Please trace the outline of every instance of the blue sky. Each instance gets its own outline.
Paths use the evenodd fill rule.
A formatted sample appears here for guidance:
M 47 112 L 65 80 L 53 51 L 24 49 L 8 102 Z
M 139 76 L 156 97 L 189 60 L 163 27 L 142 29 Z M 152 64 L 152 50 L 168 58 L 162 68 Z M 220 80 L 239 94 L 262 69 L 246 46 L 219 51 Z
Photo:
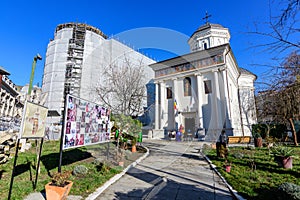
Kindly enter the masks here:
M 0 65 L 10 72 L 10 79 L 18 85 L 24 85 L 29 82 L 33 57 L 38 53 L 43 57 L 43 61 L 38 61 L 33 84 L 41 84 L 47 44 L 54 36 L 55 27 L 59 24 L 69 22 L 82 22 L 96 27 L 103 31 L 108 37 L 115 35 L 123 37 L 126 31 L 135 30 L 141 28 L 154 27 L 189 36 L 200 26 L 204 24 L 203 18 L 206 11 L 213 16 L 208 20 L 212 23 L 217 23 L 229 28 L 231 35 L 231 46 L 239 65 L 257 74 L 261 80 L 261 74 L 265 69 L 253 65 L 270 62 L 267 55 L 259 50 L 252 48 L 255 44 L 263 43 L 263 38 L 254 35 L 250 35 L 245 32 L 253 30 L 254 23 L 268 21 L 268 0 L 254 0 L 250 1 L 232 0 L 225 1 L 219 0 L 187 0 L 183 1 L 175 0 L 171 1 L 155 0 L 148 1 L 134 0 L 123 1 L 119 0 L 111 1 L 89 0 L 82 1 L 74 0 L 65 0 L 37 1 L 29 0 L 25 1 L 21 0 L 2 0 L 0 4 Z M 180 53 L 188 53 L 187 43 L 171 39 L 167 42 L 162 38 L 162 45 L 171 43 L 181 50 Z M 160 60 L 166 59 L 174 55 L 160 50 L 146 51 L 151 57 Z M 132 46 L 138 46 L 137 41 L 143 40 L 143 34 L 137 34 L 136 40 L 124 41 Z M 264 30 L 264 26 L 260 26 L 261 30 Z

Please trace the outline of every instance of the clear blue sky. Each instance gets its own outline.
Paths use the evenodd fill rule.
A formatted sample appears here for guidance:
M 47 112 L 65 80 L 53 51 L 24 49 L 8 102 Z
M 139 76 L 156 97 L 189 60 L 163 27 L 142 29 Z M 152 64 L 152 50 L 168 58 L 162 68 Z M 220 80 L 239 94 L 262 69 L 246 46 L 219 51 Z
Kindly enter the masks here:
M 39 83 L 41 85 L 47 45 L 50 39 L 54 38 L 54 30 L 58 24 L 69 22 L 82 22 L 96 27 L 103 31 L 107 36 L 120 35 L 125 31 L 132 30 L 137 28 L 152 27 L 163 28 L 181 33 L 185 35 L 190 36 L 199 26 L 204 24 L 203 19 L 207 10 L 212 16 L 209 21 L 212 23 L 217 23 L 229 28 L 231 35 L 231 46 L 238 62 L 239 66 L 243 67 L 253 72 L 259 76 L 264 69 L 252 65 L 255 64 L 268 62 L 268 58 L 265 54 L 251 48 L 254 44 L 258 44 L 261 38 L 251 35 L 245 33 L 252 30 L 254 22 L 264 22 L 268 21 L 268 0 L 254 0 L 250 1 L 232 0 L 225 1 L 221 0 L 187 0 L 183 1 L 175 0 L 170 1 L 156 0 L 147 1 L 135 0 L 122 1 L 120 0 L 109 1 L 91 0 L 80 1 L 76 0 L 53 0 L 49 1 L 45 0 L 25 0 L 1 0 L 0 5 L 0 66 L 2 66 L 11 73 L 10 79 L 18 85 L 24 85 L 29 82 L 33 57 L 38 53 L 43 57 L 43 61 L 38 61 L 34 80 L 34 84 Z M 166 59 L 172 55 L 159 51 L 153 51 L 151 57 L 161 60 Z M 188 53 L 187 44 L 178 43 L 178 47 L 183 49 L 181 53 Z M 137 40 L 143 39 L 143 35 L 137 35 Z M 130 41 L 131 45 L 135 46 L 134 41 Z M 177 40 L 172 41 L 177 45 Z M 150 50 L 147 54 L 151 54 Z

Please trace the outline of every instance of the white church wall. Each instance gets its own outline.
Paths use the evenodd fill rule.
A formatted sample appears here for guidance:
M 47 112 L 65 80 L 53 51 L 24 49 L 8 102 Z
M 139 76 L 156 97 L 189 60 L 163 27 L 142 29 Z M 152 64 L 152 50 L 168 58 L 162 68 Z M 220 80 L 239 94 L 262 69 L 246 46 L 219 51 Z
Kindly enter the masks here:
M 254 87 L 253 83 L 255 78 L 253 75 L 242 74 L 239 79 L 238 81 L 240 86 L 239 86 L 241 105 L 242 121 L 244 130 L 244 134 L 247 135 L 251 136 L 252 124 L 253 124 L 257 123 L 256 112 L 255 100 L 254 93 Z

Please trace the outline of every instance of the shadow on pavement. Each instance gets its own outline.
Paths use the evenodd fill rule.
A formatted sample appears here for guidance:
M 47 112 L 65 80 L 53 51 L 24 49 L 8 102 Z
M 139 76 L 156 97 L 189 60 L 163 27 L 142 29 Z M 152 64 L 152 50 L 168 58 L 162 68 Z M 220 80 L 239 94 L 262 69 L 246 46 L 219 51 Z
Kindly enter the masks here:
M 182 178 L 195 183 L 195 185 L 178 182 L 167 178 L 159 176 L 155 174 L 134 168 L 134 169 L 128 171 L 127 174 L 144 181 L 153 185 L 151 188 L 143 189 L 135 189 L 131 191 L 127 192 L 117 192 L 114 194 L 118 197 L 114 199 L 127 200 L 135 200 L 139 199 L 148 200 L 152 199 L 167 200 L 180 199 L 184 200 L 189 199 L 205 199 L 209 200 L 214 199 L 232 199 L 230 194 L 219 194 L 215 192 L 221 189 L 215 189 L 213 186 L 180 176 Z M 176 174 L 172 174 L 165 171 L 161 171 L 168 174 L 170 174 L 173 176 L 177 176 Z M 204 186 L 203 188 L 197 187 L 196 183 L 197 184 Z M 155 171 L 160 171 L 159 169 Z M 220 190 L 226 192 L 228 191 Z

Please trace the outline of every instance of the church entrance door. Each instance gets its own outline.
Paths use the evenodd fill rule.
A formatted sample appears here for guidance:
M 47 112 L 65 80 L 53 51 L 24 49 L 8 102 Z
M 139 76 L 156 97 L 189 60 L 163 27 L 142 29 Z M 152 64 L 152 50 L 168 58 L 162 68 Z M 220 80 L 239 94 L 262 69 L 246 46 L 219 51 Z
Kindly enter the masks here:
M 185 118 L 185 132 L 187 137 L 191 139 L 194 137 L 195 129 L 195 118 Z

